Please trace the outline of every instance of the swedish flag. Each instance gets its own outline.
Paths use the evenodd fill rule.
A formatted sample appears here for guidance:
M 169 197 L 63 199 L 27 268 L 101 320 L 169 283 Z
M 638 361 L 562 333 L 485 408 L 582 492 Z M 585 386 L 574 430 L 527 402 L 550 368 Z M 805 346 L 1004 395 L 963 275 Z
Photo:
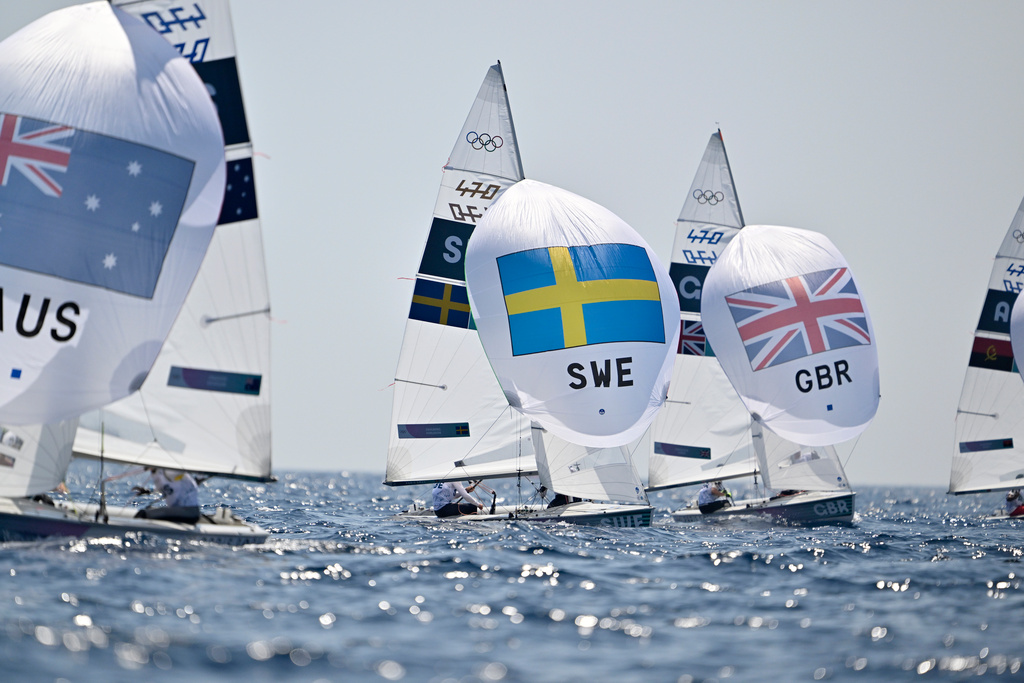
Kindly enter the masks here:
M 464 328 L 475 329 L 471 313 L 466 287 L 419 278 L 416 278 L 413 298 L 409 318 L 437 324 Z
M 603 343 L 635 341 L 665 343 L 665 334 L 660 295 L 655 272 L 645 249 L 636 245 L 611 243 L 587 246 L 539 248 L 498 257 L 497 264 L 508 315 L 513 356 Z

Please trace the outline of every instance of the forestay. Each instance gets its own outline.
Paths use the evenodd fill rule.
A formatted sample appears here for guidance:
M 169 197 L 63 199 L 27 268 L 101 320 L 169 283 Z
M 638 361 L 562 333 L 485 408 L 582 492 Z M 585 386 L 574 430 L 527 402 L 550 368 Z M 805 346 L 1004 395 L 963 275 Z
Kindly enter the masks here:
M 464 254 L 478 223 L 504 189 L 524 178 L 501 66 L 490 67 L 446 165 L 416 281 L 395 378 L 391 428 L 385 482 L 392 485 L 536 473 L 529 421 L 510 407 L 483 352 L 470 309 L 465 280 Z
M 956 417 L 955 436 L 949 488 L 949 493 L 969 493 L 1020 487 L 1024 478 L 1024 387 L 1016 360 L 1024 345 L 1019 329 L 1024 312 L 1015 302 L 1024 284 L 1024 203 L 1023 200 L 1006 233 L 995 258 L 980 319 L 975 332 Z
M 551 490 L 564 495 L 591 500 L 647 504 L 648 500 L 641 480 L 633 464 L 628 448 L 624 446 L 605 448 L 587 447 L 572 443 L 546 432 L 540 426 L 534 426 L 533 433 L 539 476 L 542 484 Z
M 667 400 L 653 422 L 649 468 L 649 488 L 654 489 L 693 484 L 716 479 L 726 479 L 754 474 L 756 466 L 750 435 L 750 415 L 729 382 L 706 339 L 700 316 L 700 297 L 707 271 L 742 226 L 743 219 L 722 137 L 719 131 L 711 136 L 677 221 L 675 239 L 669 273 L 678 295 L 681 322 L 672 377 Z
M 677 306 L 669 275 L 639 234 L 607 209 L 562 189 L 525 179 L 506 191 L 487 212 L 468 247 L 466 272 L 470 299 L 486 354 L 510 403 L 552 433 L 578 445 L 598 447 L 620 446 L 644 433 L 666 396 L 679 320 Z
M 75 445 L 77 453 L 97 456 L 102 446 L 106 459 L 258 479 L 271 478 L 270 304 L 263 245 L 255 191 L 252 146 L 241 93 L 228 0 L 205 0 L 176 9 L 180 2 L 124 2 L 126 9 L 140 18 L 188 57 L 212 96 L 222 125 L 228 169 L 223 206 L 209 250 L 180 314 L 149 375 L 139 392 L 99 411 L 84 416 Z
M 186 60 L 147 25 L 102 1 L 52 12 L 0 43 L 0 143 L 6 147 L 6 166 L 0 184 L 0 276 L 3 280 L 0 345 L 0 419 L 6 424 L 57 422 L 123 397 L 141 386 L 187 293 L 212 236 L 225 188 L 223 136 L 206 88 Z
M 825 236 L 810 231 L 774 226 L 747 226 L 734 237 L 707 275 L 701 299 L 701 312 L 706 333 L 724 370 L 749 411 L 779 436 L 809 446 L 824 446 L 855 438 L 871 422 L 879 402 L 878 358 L 868 311 L 845 259 Z

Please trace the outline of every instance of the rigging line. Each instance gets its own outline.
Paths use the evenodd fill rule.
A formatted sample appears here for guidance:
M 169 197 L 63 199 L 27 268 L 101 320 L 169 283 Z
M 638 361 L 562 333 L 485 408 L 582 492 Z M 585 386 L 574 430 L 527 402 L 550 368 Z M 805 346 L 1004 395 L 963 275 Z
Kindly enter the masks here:
M 396 378 L 394 383 L 399 383 L 399 382 L 407 384 L 422 386 L 444 390 L 447 390 L 447 384 L 436 384 L 420 382 L 413 381 Z
M 985 413 L 970 411 L 962 410 L 958 409 L 957 414 L 973 415 L 978 416 L 985 417 L 989 417 L 995 419 L 999 417 L 998 413 Z
M 240 313 L 215 317 L 205 316 L 200 320 L 202 324 L 207 325 L 211 323 L 265 314 L 270 314 L 270 307 L 268 306 L 263 309 Z
M 854 452 L 861 437 L 860 433 L 855 440 L 853 445 L 846 459 L 847 460 L 843 464 L 844 471 Z

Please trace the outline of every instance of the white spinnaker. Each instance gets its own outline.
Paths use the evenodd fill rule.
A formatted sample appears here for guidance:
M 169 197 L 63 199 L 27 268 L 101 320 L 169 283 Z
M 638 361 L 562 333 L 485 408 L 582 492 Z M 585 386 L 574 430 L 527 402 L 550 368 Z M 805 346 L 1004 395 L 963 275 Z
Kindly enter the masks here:
M 192 59 L 192 63 L 214 97 L 225 134 L 228 179 L 224 207 L 210 247 L 183 307 L 151 371 L 139 392 L 84 417 L 74 447 L 79 455 L 104 456 L 112 461 L 265 479 L 271 476 L 270 300 L 260 222 L 258 216 L 253 175 L 253 152 L 238 81 L 233 34 L 228 0 L 208 0 L 202 4 L 202 20 L 194 7 L 178 11 L 177 18 L 197 16 L 195 20 L 176 22 L 168 1 L 125 2 L 125 9 L 142 18 Z
M 7 427 L 0 427 L 0 496 L 16 498 L 50 491 L 63 481 L 72 456 L 71 447 L 78 420 L 72 419 L 58 423 Z
M 0 419 L 9 424 L 52 422 L 70 418 L 124 396 L 138 388 L 152 364 L 192 282 L 210 240 L 224 192 L 223 136 L 206 88 L 186 61 L 147 25 L 102 1 L 55 11 L 0 42 L 0 107 L 5 123 L 33 136 L 50 125 L 39 146 L 65 156 L 63 162 L 23 163 L 0 188 L 0 213 L 4 220 L 0 246 L 5 334 L 0 337 Z M 130 182 L 163 189 L 171 197 L 132 193 Z M 138 220 L 121 222 L 129 207 Z M 149 202 L 136 209 L 126 198 Z M 154 224 L 164 225 L 159 233 L 149 231 Z M 36 227 L 18 233 L 19 225 Z
M 1014 323 L 1019 324 L 1024 310 L 1014 305 L 1024 285 L 1024 238 L 1019 237 L 1024 229 L 1024 201 L 1022 201 L 1006 233 L 995 258 L 980 318 L 976 330 L 957 410 L 949 489 L 949 493 L 968 493 L 1017 488 L 1024 484 L 1024 383 L 1017 371 L 1021 338 L 1013 333 Z
M 604 207 L 565 190 L 526 179 L 505 191 L 482 220 L 467 251 L 466 278 L 482 344 L 509 402 L 555 435 L 579 445 L 599 447 L 620 446 L 640 436 L 647 428 L 666 397 L 678 324 L 678 305 L 667 271 L 643 239 L 627 224 Z
M 836 491 L 849 491 L 849 484 L 835 448 L 831 446 L 811 447 L 797 445 L 762 427 L 759 421 L 754 420 L 751 427 L 753 442 L 759 468 L 765 487 L 777 490 Z
M 572 443 L 545 431 L 542 427 L 534 426 L 532 430 L 540 479 L 543 485 L 560 494 L 591 500 L 647 504 L 648 500 L 641 480 L 633 464 L 628 448 L 624 446 L 604 448 L 587 447 Z
M 854 438 L 864 430 L 876 413 L 879 400 L 878 356 L 869 314 L 845 259 L 825 236 L 811 231 L 775 226 L 747 226 L 735 236 L 708 274 L 700 303 L 704 328 L 722 366 L 749 411 L 775 433 L 793 442 L 813 446 L 825 446 Z
M 529 422 L 510 407 L 485 356 L 470 313 L 465 283 L 464 254 L 477 223 L 500 193 L 524 177 L 501 67 L 499 63 L 489 68 L 445 168 L 417 278 L 395 378 L 391 426 L 385 483 L 394 485 L 536 473 Z
M 679 342 L 667 400 L 653 421 L 649 470 L 649 489 L 655 489 L 686 485 L 753 474 L 756 468 L 750 436 L 750 415 L 726 377 L 705 338 L 700 318 L 700 296 L 707 271 L 743 225 L 742 215 L 722 137 L 720 131 L 711 136 L 678 218 L 669 272 L 679 297 L 681 321 Z

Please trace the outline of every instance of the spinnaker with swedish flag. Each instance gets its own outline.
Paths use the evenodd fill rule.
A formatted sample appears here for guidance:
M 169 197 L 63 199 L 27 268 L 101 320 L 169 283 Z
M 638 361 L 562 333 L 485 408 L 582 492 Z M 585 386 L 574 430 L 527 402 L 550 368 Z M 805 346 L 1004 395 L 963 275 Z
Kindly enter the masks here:
M 470 300 L 483 348 L 510 403 L 554 434 L 575 444 L 592 447 L 619 446 L 641 436 L 666 398 L 679 326 L 678 303 L 669 274 L 648 245 L 629 225 L 606 208 L 568 191 L 535 181 L 523 179 L 497 199 L 478 226 L 466 253 L 466 277 Z

